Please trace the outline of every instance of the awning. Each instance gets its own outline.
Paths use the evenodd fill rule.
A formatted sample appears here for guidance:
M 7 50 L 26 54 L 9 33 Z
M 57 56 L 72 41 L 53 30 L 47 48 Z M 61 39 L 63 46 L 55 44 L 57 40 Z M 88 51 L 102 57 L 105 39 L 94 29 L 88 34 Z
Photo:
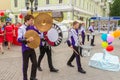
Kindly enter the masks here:
M 84 21 L 78 20 L 64 20 L 60 23 L 74 23 L 72 22 L 76 21 L 80 23 L 86 23 Z
M 60 23 L 72 23 L 74 21 L 72 20 L 64 20 Z
M 50 5 L 42 6 L 38 7 L 37 11 L 39 12 L 39 11 L 43 12 L 41 11 L 45 12 L 46 10 L 46 12 L 51 11 L 56 11 L 69 12 L 74 10 L 75 11 L 79 12 L 81 14 L 86 14 L 91 16 L 95 15 L 92 13 L 79 8 L 75 7 L 71 6 L 73 5 L 65 4 L 60 4 L 58 5 Z M 29 10 L 23 9 L 19 10 L 23 13 L 27 12 Z

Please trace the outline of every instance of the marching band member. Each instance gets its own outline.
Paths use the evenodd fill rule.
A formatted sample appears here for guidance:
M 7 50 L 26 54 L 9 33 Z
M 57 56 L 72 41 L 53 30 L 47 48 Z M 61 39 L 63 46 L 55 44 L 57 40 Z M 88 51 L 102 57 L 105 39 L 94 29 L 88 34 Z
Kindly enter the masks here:
M 41 33 L 41 43 L 39 47 L 40 51 L 40 54 L 38 60 L 38 70 L 41 71 L 42 71 L 42 70 L 40 65 L 43 58 L 46 52 L 47 55 L 48 63 L 50 70 L 50 72 L 58 72 L 59 70 L 53 67 L 52 60 L 51 47 L 47 42 L 45 39 L 45 37 L 47 33 L 48 32 L 43 32 L 45 33 Z
M 80 29 L 80 31 L 82 39 L 82 43 L 84 46 L 85 40 L 85 25 L 86 24 L 82 23 Z
M 69 37 L 67 41 L 68 47 L 69 45 L 72 49 L 73 47 L 73 53 L 69 60 L 68 59 L 67 65 L 71 67 L 74 67 L 71 63 L 74 59 L 76 56 L 76 60 L 78 71 L 79 72 L 84 74 L 87 72 L 83 70 L 81 64 L 80 56 L 79 56 L 79 52 L 78 48 L 80 43 L 79 42 L 79 32 L 78 34 L 79 23 L 76 21 L 74 21 L 73 24 L 73 29 L 72 27 L 70 31 L 69 29 Z M 76 54 L 77 52 L 78 54 Z
M 83 22 L 80 26 L 79 31 L 80 36 L 81 34 L 82 41 L 82 45 L 84 45 L 85 41 L 85 24 Z M 80 53 L 81 57 L 83 57 L 82 52 L 82 47 L 80 47 Z
M 30 80 L 37 80 L 36 77 L 37 67 L 37 63 L 35 51 L 36 50 L 32 49 L 26 45 L 27 43 L 33 41 L 34 40 L 33 37 L 31 37 L 27 39 L 26 40 L 24 36 L 27 30 L 33 30 L 38 31 L 33 27 L 35 26 L 30 26 L 34 23 L 33 22 L 34 17 L 31 15 L 26 15 L 24 19 L 25 23 L 20 27 L 19 26 L 18 33 L 18 42 L 21 42 L 22 44 L 22 50 L 23 64 L 23 80 L 28 80 L 27 75 L 28 66 L 29 58 L 31 60 L 32 64 L 31 73 Z
M 91 43 L 90 45 L 93 46 L 95 46 L 94 42 L 95 36 L 96 35 L 92 35 L 94 32 L 94 26 L 95 26 L 94 22 L 91 22 L 91 26 L 89 28 L 90 33 L 92 36 Z M 90 37 L 90 36 L 89 35 L 89 37 Z

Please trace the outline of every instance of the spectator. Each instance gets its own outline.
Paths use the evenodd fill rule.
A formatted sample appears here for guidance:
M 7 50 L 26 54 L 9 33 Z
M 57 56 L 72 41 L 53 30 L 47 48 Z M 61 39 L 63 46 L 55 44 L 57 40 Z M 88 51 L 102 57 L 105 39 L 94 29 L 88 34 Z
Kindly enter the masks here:
M 6 22 L 5 32 L 5 36 L 6 40 L 8 43 L 8 49 L 10 49 L 11 45 L 11 44 L 13 41 L 14 30 L 13 27 L 12 27 L 10 22 Z
M 0 50 L 2 53 L 3 54 L 4 54 L 3 45 L 2 47 L 4 40 L 4 31 L 2 27 L 4 26 L 0 25 Z
M 21 23 L 17 22 L 14 27 L 15 34 L 13 40 L 13 44 L 16 45 L 20 45 L 22 44 L 17 41 L 18 33 L 18 29 L 21 25 Z

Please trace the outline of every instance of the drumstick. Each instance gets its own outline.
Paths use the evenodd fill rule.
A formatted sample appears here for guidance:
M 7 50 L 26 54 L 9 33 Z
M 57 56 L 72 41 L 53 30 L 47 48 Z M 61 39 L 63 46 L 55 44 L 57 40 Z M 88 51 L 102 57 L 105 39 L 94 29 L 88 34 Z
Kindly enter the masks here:
M 71 48 L 72 48 L 74 52 L 78 55 L 80 55 L 74 48 L 70 47 Z

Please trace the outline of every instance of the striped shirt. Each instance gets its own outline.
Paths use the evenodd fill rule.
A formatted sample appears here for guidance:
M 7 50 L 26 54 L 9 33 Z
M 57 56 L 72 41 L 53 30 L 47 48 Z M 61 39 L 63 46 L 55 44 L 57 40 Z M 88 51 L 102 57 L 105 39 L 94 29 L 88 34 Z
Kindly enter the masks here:
M 79 46 L 79 35 L 78 30 L 76 30 L 72 28 L 69 30 L 68 39 L 69 43 L 73 46 Z
M 90 32 L 94 32 L 94 28 L 95 27 L 91 26 L 88 28 Z

